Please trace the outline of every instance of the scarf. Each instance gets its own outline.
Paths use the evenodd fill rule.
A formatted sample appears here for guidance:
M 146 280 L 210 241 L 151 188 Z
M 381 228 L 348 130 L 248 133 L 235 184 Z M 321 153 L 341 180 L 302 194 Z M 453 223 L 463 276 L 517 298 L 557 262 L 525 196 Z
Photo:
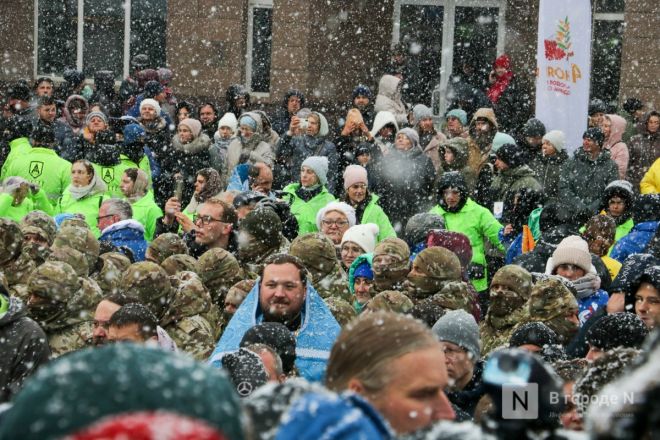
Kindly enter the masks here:
M 321 192 L 323 187 L 318 183 L 314 185 L 309 187 L 301 186 L 295 191 L 296 195 L 304 201 L 307 202 L 311 200 Z
M 514 76 L 513 72 L 507 71 L 505 74 L 497 78 L 495 82 L 489 89 L 487 95 L 490 101 L 495 105 L 499 99 L 509 85 Z
M 89 196 L 93 196 L 98 194 L 102 194 L 106 192 L 107 188 L 106 184 L 100 179 L 99 179 L 97 174 L 95 173 L 91 181 L 88 185 L 81 187 L 77 187 L 72 184 L 68 188 L 72 198 L 77 201 L 85 197 Z
M 199 203 L 204 203 L 204 202 L 222 191 L 222 183 L 220 175 L 217 170 L 210 168 L 203 168 L 196 173 L 202 176 L 207 180 L 202 189 L 198 194 L 194 194 L 194 199 Z

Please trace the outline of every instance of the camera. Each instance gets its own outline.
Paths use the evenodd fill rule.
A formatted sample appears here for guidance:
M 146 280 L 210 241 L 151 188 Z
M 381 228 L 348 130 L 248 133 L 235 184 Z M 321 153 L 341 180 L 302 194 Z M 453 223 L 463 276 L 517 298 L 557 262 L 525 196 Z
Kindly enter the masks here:
M 309 119 L 303 118 L 302 119 L 301 117 L 299 126 L 301 130 L 306 131 L 309 125 L 308 120 Z

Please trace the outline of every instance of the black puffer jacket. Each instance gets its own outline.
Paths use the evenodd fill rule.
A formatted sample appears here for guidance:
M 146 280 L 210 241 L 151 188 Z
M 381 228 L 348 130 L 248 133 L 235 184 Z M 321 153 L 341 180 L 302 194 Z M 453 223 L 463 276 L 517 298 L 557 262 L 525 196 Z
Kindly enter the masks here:
M 21 388 L 25 379 L 32 375 L 41 365 L 47 362 L 51 354 L 46 335 L 37 323 L 27 316 L 26 307 L 21 300 L 12 296 L 9 300 L 9 307 L 6 313 L 0 317 L 0 403 L 9 401 Z
M 533 155 L 529 165 L 537 176 L 537 178 L 543 189 L 543 193 L 546 200 L 557 200 L 559 192 L 559 182 L 563 165 L 568 159 L 568 155 L 565 150 L 562 150 L 553 156 Z

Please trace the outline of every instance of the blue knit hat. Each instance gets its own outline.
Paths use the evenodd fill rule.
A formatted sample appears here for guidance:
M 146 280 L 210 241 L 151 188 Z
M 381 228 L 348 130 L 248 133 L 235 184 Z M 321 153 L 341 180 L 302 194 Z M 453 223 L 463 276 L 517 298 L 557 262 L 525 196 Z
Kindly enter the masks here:
M 146 135 L 144 128 L 140 124 L 132 123 L 125 126 L 123 130 L 124 141 L 124 145 L 131 145 L 138 142 L 143 142 Z
M 239 122 L 239 126 L 242 125 L 246 125 L 250 127 L 254 131 L 258 130 L 257 129 L 257 123 L 252 117 L 245 115 L 240 118 Z
M 366 261 L 361 264 L 357 266 L 354 272 L 354 278 L 363 277 L 361 278 L 366 278 L 370 280 L 374 280 L 374 275 L 370 264 Z
M 453 109 L 446 114 L 446 118 L 453 117 L 457 118 L 461 123 L 463 126 L 467 125 L 467 114 L 464 110 L 460 109 Z
M 373 99 L 373 94 L 370 88 L 367 86 L 363 84 L 358 84 L 360 85 L 356 86 L 352 93 L 352 99 L 354 99 L 358 96 L 365 96 L 369 98 L 370 100 Z

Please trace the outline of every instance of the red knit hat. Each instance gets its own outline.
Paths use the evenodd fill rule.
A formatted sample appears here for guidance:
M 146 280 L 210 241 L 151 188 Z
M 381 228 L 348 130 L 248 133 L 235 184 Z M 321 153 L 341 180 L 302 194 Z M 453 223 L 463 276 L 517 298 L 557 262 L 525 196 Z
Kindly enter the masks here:
M 494 68 L 504 68 L 510 71 L 511 63 L 509 55 L 503 54 L 495 60 L 494 65 L 493 63 Z

